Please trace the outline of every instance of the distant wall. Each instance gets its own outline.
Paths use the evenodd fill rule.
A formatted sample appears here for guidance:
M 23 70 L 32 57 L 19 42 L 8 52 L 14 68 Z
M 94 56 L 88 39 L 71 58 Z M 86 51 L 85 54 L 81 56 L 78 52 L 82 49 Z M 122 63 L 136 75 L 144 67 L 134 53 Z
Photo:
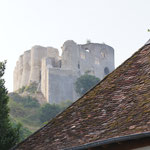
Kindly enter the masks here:
M 74 88 L 74 84 L 77 78 L 77 74 L 71 70 L 65 70 L 53 68 L 51 69 L 49 69 L 48 80 L 49 85 L 48 83 L 49 88 L 48 86 L 49 92 L 48 90 L 49 102 L 52 103 L 60 103 L 61 101 L 70 100 L 74 101 L 76 97 L 75 93 L 73 92 L 75 91 Z
M 49 78 L 49 69 L 47 68 L 52 68 L 53 67 L 52 64 L 52 59 L 50 58 L 45 58 L 47 59 L 42 59 L 41 72 L 41 91 L 46 99 L 48 103 L 49 101 L 49 93 L 48 95 L 49 89 L 48 90 L 49 87 L 49 80 L 48 82 Z

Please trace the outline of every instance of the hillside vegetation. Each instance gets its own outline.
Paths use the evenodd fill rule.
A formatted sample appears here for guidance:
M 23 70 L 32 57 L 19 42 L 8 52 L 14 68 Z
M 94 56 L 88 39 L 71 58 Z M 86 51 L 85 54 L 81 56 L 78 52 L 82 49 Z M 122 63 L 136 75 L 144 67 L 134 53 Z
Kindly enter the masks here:
M 42 94 L 38 92 L 38 88 L 37 84 L 33 82 L 29 85 L 21 88 L 15 93 L 9 93 L 9 95 L 10 101 L 9 99 L 10 114 L 11 122 L 12 120 L 14 126 L 20 125 L 21 129 L 21 140 L 25 139 L 27 137 L 34 132 L 44 125 L 50 120 L 56 116 L 57 114 L 61 112 L 69 106 L 72 102 L 70 101 L 65 101 L 59 104 L 54 104 L 44 103 L 43 97 L 41 96 Z M 78 78 L 75 84 L 76 90 L 77 93 L 81 96 L 84 94 L 96 84 L 100 81 L 97 77 L 94 76 L 87 73 Z
M 34 98 L 30 96 L 21 96 L 17 93 L 10 93 L 9 96 L 10 98 L 9 103 L 10 113 L 10 117 L 12 121 L 14 124 L 15 125 L 19 123 L 21 127 L 22 132 L 22 136 L 21 140 L 25 139 L 27 137 L 41 127 L 47 122 L 57 115 L 57 114 L 61 112 L 73 102 L 69 101 L 65 101 L 59 104 L 52 104 L 52 105 L 48 103 L 43 104 L 39 104 L 39 102 Z

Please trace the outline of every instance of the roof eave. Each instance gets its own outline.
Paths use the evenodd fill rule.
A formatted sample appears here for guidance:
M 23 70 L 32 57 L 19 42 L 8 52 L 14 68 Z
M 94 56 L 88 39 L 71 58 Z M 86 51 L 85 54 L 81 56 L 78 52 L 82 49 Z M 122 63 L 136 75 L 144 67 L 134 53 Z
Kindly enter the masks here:
M 150 38 L 145 44 L 145 45 L 149 45 L 150 43 Z
M 135 140 L 136 138 L 136 140 L 138 139 L 150 137 L 150 132 L 144 132 L 142 133 L 136 134 L 126 135 L 128 136 L 123 136 L 112 138 L 107 139 L 102 141 L 98 141 L 90 143 L 89 143 L 75 147 L 70 148 L 66 148 L 63 150 L 81 150 L 94 147 L 106 145 L 120 142 Z

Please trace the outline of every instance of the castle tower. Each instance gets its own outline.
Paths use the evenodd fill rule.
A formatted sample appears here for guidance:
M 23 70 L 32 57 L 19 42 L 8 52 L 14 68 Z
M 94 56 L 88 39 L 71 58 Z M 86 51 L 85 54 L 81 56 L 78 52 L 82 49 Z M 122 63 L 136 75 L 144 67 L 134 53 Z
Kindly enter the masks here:
M 41 59 L 44 57 L 46 57 L 47 51 L 48 50 L 44 47 L 38 46 L 34 46 L 33 48 L 32 46 L 31 53 L 31 71 L 29 79 L 29 83 L 33 82 L 37 82 L 38 84 L 40 81 L 40 77 L 41 71 L 40 73 L 41 67 Z
M 23 71 L 22 76 L 21 87 L 26 86 L 28 84 L 30 72 L 31 70 L 31 51 L 29 50 L 27 51 L 25 51 L 23 57 Z
M 77 70 L 78 68 L 78 59 L 77 59 L 79 55 L 78 46 L 74 41 L 70 40 L 66 41 L 63 45 L 62 50 L 62 69 L 66 69 Z
M 41 80 L 41 62 L 42 64 L 41 60 L 44 58 L 49 57 L 54 57 L 58 58 L 59 57 L 59 53 L 57 49 L 51 47 L 45 48 L 47 47 L 38 46 L 34 46 L 33 48 L 32 46 L 31 53 L 31 71 L 29 80 L 29 84 L 31 82 L 35 82 L 39 83 Z

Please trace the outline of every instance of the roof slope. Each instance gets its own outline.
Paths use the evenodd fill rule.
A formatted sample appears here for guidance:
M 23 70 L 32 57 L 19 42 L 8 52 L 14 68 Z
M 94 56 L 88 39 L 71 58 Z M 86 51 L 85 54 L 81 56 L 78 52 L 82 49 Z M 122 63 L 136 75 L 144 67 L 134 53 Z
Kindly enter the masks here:
M 53 150 L 69 148 L 81 145 L 98 141 L 102 141 L 106 139 L 111 138 L 150 131 L 150 45 L 146 45 L 137 52 L 129 59 L 123 63 L 123 64 L 110 74 L 96 86 L 81 98 L 68 108 L 62 113 L 52 120 L 44 127 L 21 143 L 13 149 L 20 150 L 45 150 L 49 149 Z

